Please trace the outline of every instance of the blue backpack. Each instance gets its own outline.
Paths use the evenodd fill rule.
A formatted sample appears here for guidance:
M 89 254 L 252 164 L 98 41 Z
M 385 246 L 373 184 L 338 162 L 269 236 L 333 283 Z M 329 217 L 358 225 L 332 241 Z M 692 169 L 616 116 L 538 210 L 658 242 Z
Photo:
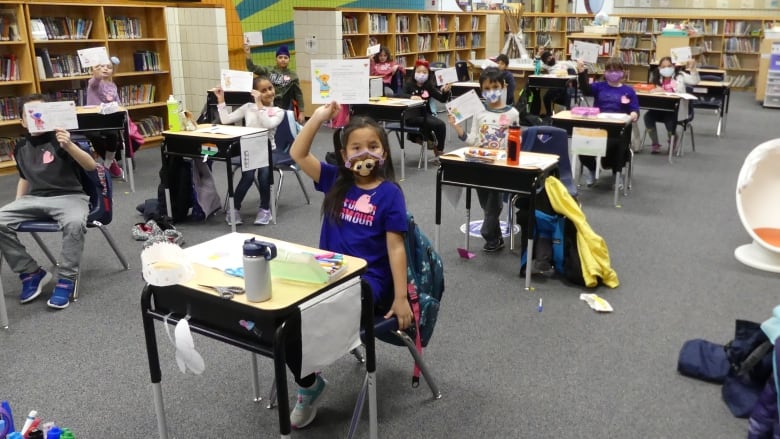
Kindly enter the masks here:
M 444 290 L 444 273 L 443 264 L 440 256 L 435 250 L 430 240 L 417 225 L 412 215 L 407 212 L 407 231 L 405 239 L 405 245 L 407 257 L 407 274 L 409 299 L 415 316 L 415 320 L 419 325 L 419 340 L 421 348 L 427 345 L 432 336 L 437 319 L 441 300 Z M 415 309 L 416 304 L 419 310 Z

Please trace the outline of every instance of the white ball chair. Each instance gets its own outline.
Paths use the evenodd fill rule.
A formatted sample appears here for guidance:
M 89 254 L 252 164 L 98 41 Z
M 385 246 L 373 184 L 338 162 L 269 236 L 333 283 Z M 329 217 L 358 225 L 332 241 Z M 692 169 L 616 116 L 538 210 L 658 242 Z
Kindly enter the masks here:
M 780 137 L 763 143 L 754 148 L 746 158 L 739 174 L 736 191 L 736 201 L 739 218 L 754 242 L 738 247 L 734 252 L 736 259 L 744 264 L 757 269 L 780 273 Z

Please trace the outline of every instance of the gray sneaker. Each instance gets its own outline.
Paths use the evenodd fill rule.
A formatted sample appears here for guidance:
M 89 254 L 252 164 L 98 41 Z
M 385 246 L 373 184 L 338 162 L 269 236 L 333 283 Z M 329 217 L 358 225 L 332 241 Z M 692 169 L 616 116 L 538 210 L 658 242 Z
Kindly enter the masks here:
M 317 374 L 315 384 L 310 388 L 299 388 L 297 395 L 297 402 L 290 416 L 290 420 L 292 428 L 297 429 L 303 428 L 310 424 L 315 418 L 317 411 L 317 407 L 315 404 L 325 389 L 327 382 L 319 375 Z
M 235 212 L 235 225 L 242 225 L 243 223 L 240 215 L 239 212 Z M 230 212 L 226 212 L 226 223 L 229 225 L 233 225 L 231 222 L 231 216 Z
M 254 222 L 255 225 L 265 225 L 269 224 L 272 219 L 272 216 L 270 210 L 266 209 L 259 209 L 259 210 L 255 219 Z

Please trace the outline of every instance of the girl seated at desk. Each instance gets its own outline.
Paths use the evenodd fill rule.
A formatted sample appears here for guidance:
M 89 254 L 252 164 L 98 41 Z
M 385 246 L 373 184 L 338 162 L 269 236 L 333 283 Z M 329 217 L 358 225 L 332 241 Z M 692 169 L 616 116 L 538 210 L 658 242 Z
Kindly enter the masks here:
M 623 83 L 625 72 L 624 64 L 619 57 L 613 57 L 605 64 L 604 81 L 595 82 L 591 85 L 588 80 L 587 72 L 582 61 L 577 61 L 577 69 L 579 76 L 579 84 L 583 93 L 595 97 L 593 106 L 599 108 L 601 112 L 629 114 L 632 123 L 638 119 L 639 111 L 638 98 L 634 89 Z M 626 139 L 608 139 L 606 156 L 602 158 L 602 166 L 609 168 L 615 173 L 620 171 L 628 160 L 627 151 L 629 147 Z M 588 187 L 593 185 L 596 166 L 595 156 L 580 156 L 580 161 L 588 171 L 584 173 Z
M 657 72 L 651 75 L 651 81 L 656 87 L 652 92 L 662 92 L 685 93 L 686 87 L 698 84 L 700 80 L 696 67 L 695 61 L 691 59 L 687 62 L 686 70 L 677 70 L 670 57 L 664 57 L 660 60 Z M 667 130 L 670 144 L 672 136 L 677 140 L 676 126 L 678 120 L 686 120 L 689 116 L 689 102 L 685 99 L 681 99 L 677 115 L 668 111 L 656 110 L 647 110 L 643 117 L 644 123 L 652 142 L 651 154 L 658 154 L 661 150 L 656 126 L 657 122 L 663 122 Z M 676 149 L 677 145 L 675 140 L 675 145 L 669 145 Z
M 400 88 L 403 78 L 403 68 L 393 60 L 388 48 L 382 45 L 379 51 L 371 58 L 370 69 L 370 74 L 374 76 L 382 76 L 384 91 L 384 96 L 389 97 L 393 97 Z
M 230 124 L 244 120 L 247 127 L 264 128 L 268 129 L 268 140 L 271 144 L 271 149 L 275 149 L 274 137 L 276 129 L 284 119 L 285 111 L 278 107 L 273 106 L 275 95 L 275 90 L 274 86 L 267 77 L 259 76 L 254 79 L 251 93 L 254 98 L 254 102 L 247 103 L 229 113 L 225 104 L 224 92 L 220 86 L 214 90 L 218 103 L 217 107 L 222 124 Z M 260 203 L 258 212 L 254 221 L 254 225 L 267 225 L 272 219 L 272 214 L 270 210 L 271 186 L 271 170 L 269 165 L 255 170 L 244 171 L 234 193 L 235 224 L 239 225 L 243 223 L 239 214 L 242 202 L 248 191 L 255 181 L 255 174 L 257 174 L 258 188 L 260 195 Z M 232 213 L 228 210 L 226 214 L 226 221 L 229 226 L 233 224 Z
M 369 117 L 353 116 L 346 127 L 334 132 L 334 150 L 337 166 L 319 160 L 311 151 L 311 145 L 319 128 L 338 114 L 340 106 L 334 101 L 316 109 L 292 145 L 290 154 L 302 171 L 312 178 L 316 189 L 325 193 L 322 209 L 322 222 L 319 245 L 320 249 L 356 256 L 367 260 L 367 271 L 361 278 L 371 286 L 374 300 L 374 313 L 389 318 L 395 316 L 402 331 L 410 326 L 413 318 L 407 295 L 407 266 L 404 236 L 407 231 L 406 207 L 403 192 L 395 180 L 387 135 L 384 129 Z M 327 383 L 318 373 L 300 377 L 301 367 L 300 349 L 287 349 L 287 362 L 299 387 L 296 405 L 291 414 L 291 424 L 295 429 L 303 428 L 313 421 L 317 411 L 316 405 Z
M 434 78 L 430 73 L 430 66 L 428 60 L 416 60 L 414 74 L 404 85 L 401 97 L 425 101 L 426 108 L 430 108 L 432 98 L 443 103 L 451 98 L 450 84 L 446 84 L 439 89 Z M 426 112 L 424 116 L 413 117 L 405 121 L 407 125 L 417 127 L 428 127 L 420 134 L 430 140 L 432 132 L 435 136 L 436 143 L 433 147 L 436 158 L 443 153 L 447 128 L 445 123 L 433 114 Z M 414 142 L 421 143 L 422 139 L 410 134 L 409 139 Z

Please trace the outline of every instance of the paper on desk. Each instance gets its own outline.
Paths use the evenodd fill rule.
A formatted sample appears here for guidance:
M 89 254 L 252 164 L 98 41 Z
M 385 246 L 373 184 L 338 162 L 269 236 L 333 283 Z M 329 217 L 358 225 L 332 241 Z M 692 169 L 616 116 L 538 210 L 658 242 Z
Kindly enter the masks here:
M 243 242 L 255 235 L 236 233 L 230 233 L 214 239 L 184 249 L 184 252 L 191 262 L 223 271 L 229 268 L 237 268 L 243 266 Z
M 240 156 L 242 171 L 248 171 L 269 166 L 270 161 L 269 157 L 268 136 L 267 130 L 260 133 L 242 136 L 240 139 Z
M 213 125 L 198 129 L 193 132 L 202 133 L 207 133 L 234 136 L 242 136 L 267 131 L 264 129 L 260 128 L 226 125 Z
M 519 162 L 519 166 L 530 167 L 536 167 L 541 169 L 545 169 L 554 164 L 558 162 L 557 156 L 537 155 L 523 154 L 521 151 Z
M 596 117 L 599 119 L 606 119 L 619 120 L 624 122 L 628 122 L 630 119 L 630 115 L 629 115 L 622 113 L 615 113 L 601 112 L 603 113 L 599 113 Z
M 484 105 L 474 90 L 469 90 L 468 92 L 446 103 L 446 110 L 455 117 L 456 123 L 459 123 L 471 117 L 485 109 Z
M 301 345 L 302 353 L 301 376 L 305 376 L 318 371 L 341 357 L 346 353 L 360 345 L 361 289 L 359 278 L 354 278 L 300 305 L 301 319 Z

